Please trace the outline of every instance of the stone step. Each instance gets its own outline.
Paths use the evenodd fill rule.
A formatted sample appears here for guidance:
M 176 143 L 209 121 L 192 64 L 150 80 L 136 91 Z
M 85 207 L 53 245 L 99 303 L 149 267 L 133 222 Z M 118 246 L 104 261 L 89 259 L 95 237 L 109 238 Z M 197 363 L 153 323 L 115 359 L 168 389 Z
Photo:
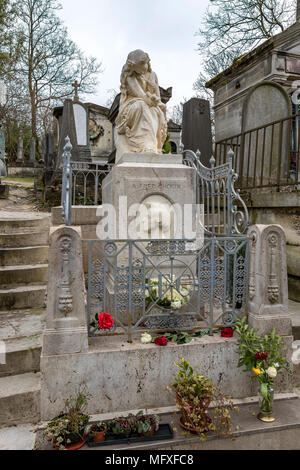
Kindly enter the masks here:
M 31 232 L 44 231 L 49 230 L 50 224 L 50 214 L 44 214 L 32 212 L 12 212 L 0 211 L 0 233 L 2 234 L 33 233 Z
M 3 288 L 13 284 L 36 284 L 47 283 L 48 275 L 48 264 L 39 264 L 37 265 L 32 265 L 10 266 L 0 267 L 0 286 Z
M 33 335 L 40 334 L 44 327 L 45 317 L 46 313 L 46 309 L 42 308 L 33 308 L 25 310 L 23 309 L 18 310 L 0 311 L 0 340 L 8 340 L 16 338 L 29 337 Z
M 89 447 L 86 443 L 80 450 L 112 452 L 119 451 L 148 451 L 152 453 L 153 463 L 165 464 L 167 460 L 160 460 L 160 455 L 152 452 L 157 450 L 161 451 L 166 450 L 269 450 L 300 450 L 300 400 L 296 393 L 275 395 L 274 412 L 276 420 L 272 423 L 265 423 L 257 419 L 258 409 L 257 397 L 233 401 L 238 406 L 238 410 L 231 411 L 232 421 L 232 435 L 221 437 L 210 431 L 206 436 L 206 441 L 202 443 L 199 435 L 187 433 L 180 427 L 179 420 L 180 414 L 175 407 L 170 407 L 148 410 L 143 412 L 159 414 L 161 424 L 168 423 L 173 431 L 173 438 L 162 440 L 142 441 L 128 444 L 125 439 L 123 444 L 118 443 L 96 447 Z M 53 450 L 52 443 L 43 439 L 42 433 L 47 423 L 43 423 L 36 432 L 36 442 L 40 450 Z M 130 413 L 136 414 L 138 410 L 90 416 L 90 423 L 108 420 L 118 416 L 126 416 Z M 183 456 L 181 464 L 188 463 L 188 456 Z M 198 463 L 198 457 L 194 453 L 193 463 Z M 214 411 L 210 410 L 211 417 Z
M 35 285 L 33 286 L 20 286 L 12 288 L 6 289 L 0 289 L 0 310 L 24 309 L 44 307 L 45 303 L 46 285 Z
M 13 376 L 0 378 L 0 426 L 10 426 L 28 423 L 34 424 L 39 422 L 40 418 L 40 373 L 31 373 L 33 372 Z
M 31 247 L 44 245 L 48 245 L 49 239 L 49 229 L 43 231 L 36 231 L 28 233 L 20 233 L 4 234 L 0 234 L 0 248 L 12 248 Z
M 27 337 L 21 337 L 11 338 L 4 341 L 0 340 L 3 350 L 0 362 L 0 377 L 12 376 L 32 372 L 38 372 L 40 369 L 41 341 L 41 329 L 39 334 Z
M 239 411 L 231 411 L 233 427 L 232 435 L 228 438 L 221 438 L 210 432 L 207 436 L 206 442 L 202 443 L 199 436 L 194 434 L 187 434 L 183 435 L 184 430 L 179 426 L 179 420 L 180 412 L 167 414 L 161 416 L 161 423 L 169 423 L 174 433 L 173 439 L 158 441 L 152 441 L 128 444 L 107 445 L 102 447 L 89 448 L 86 444 L 81 450 L 90 450 L 121 451 L 130 449 L 130 451 L 139 450 L 232 450 L 293 450 L 300 449 L 300 400 L 296 397 L 292 399 L 285 399 L 275 400 L 274 405 L 274 412 L 276 419 L 273 423 L 264 423 L 257 419 L 258 407 L 258 403 L 239 405 Z
M 0 248 L 0 266 L 12 266 L 34 264 L 44 264 L 48 262 L 48 256 L 49 246 L 36 246 L 34 247 L 12 248 Z

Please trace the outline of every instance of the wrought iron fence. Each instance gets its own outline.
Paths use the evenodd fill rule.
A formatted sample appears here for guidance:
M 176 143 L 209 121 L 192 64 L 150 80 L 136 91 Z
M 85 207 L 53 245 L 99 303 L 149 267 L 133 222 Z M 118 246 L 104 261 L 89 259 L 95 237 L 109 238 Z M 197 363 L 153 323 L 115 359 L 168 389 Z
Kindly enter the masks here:
M 249 189 L 263 187 L 278 187 L 296 185 L 300 184 L 300 114 L 296 114 L 275 122 L 255 128 L 217 142 L 215 146 L 215 157 L 217 165 L 221 165 L 225 163 L 229 148 L 233 149 L 233 168 L 239 173 L 239 177 L 237 181 L 237 187 L 244 189 Z
M 233 237 L 210 237 L 203 240 L 198 239 L 188 240 L 184 239 L 160 240 L 84 240 L 88 245 L 88 288 L 87 301 L 89 332 L 91 336 L 124 332 L 128 335 L 128 340 L 132 342 L 132 335 L 140 330 L 185 330 L 207 328 L 211 334 L 215 326 L 231 326 L 244 309 L 247 297 L 248 263 L 248 238 L 244 235 L 237 235 Z M 114 320 L 114 326 L 108 330 L 100 329 L 97 322 L 99 312 L 110 312 Z
M 72 184 L 73 188 L 72 195 L 72 205 L 99 205 L 102 201 L 102 180 L 108 175 L 112 168 L 113 164 L 88 163 L 84 162 L 71 162 L 72 178 Z

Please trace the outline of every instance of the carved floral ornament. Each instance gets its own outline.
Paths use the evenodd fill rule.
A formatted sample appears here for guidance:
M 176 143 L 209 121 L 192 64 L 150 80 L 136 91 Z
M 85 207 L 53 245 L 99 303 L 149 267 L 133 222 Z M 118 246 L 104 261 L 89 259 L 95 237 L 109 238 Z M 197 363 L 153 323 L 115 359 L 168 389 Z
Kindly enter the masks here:
M 252 300 L 254 299 L 256 291 L 255 280 L 255 255 L 257 243 L 258 236 L 256 231 L 252 231 L 250 234 L 250 264 L 249 285 L 249 299 Z
M 267 239 L 268 245 L 269 272 L 268 281 L 268 299 L 273 305 L 279 301 L 279 286 L 277 270 L 279 256 L 278 249 L 279 240 L 277 233 L 271 232 Z
M 66 316 L 73 310 L 73 297 L 70 288 L 71 283 L 70 280 L 70 273 L 69 266 L 70 258 L 72 243 L 71 237 L 67 236 L 62 236 L 60 243 L 60 250 L 62 253 L 62 270 L 61 277 L 58 281 L 59 293 L 58 304 L 58 308 L 60 312 Z

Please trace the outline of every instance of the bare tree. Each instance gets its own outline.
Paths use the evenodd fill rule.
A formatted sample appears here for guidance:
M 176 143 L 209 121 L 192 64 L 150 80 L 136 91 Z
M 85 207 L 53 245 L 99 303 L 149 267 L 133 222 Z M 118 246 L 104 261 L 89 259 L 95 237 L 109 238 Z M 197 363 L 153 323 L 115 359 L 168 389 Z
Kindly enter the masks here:
M 77 78 L 82 93 L 86 94 L 94 92 L 97 82 L 97 78 L 101 70 L 101 66 L 94 57 L 86 58 L 78 47 L 68 36 L 67 30 L 56 13 L 62 6 L 55 0 L 15 0 L 16 22 L 13 28 L 16 37 L 21 38 L 21 53 L 14 70 L 15 77 L 26 85 L 30 105 L 32 136 L 36 140 L 37 150 L 39 142 L 39 125 L 44 128 L 48 120 L 50 109 L 58 102 L 69 96 L 73 93 L 72 83 Z
M 208 8 L 197 35 L 201 38 L 198 44 L 200 53 L 202 70 L 193 87 L 199 96 L 211 99 L 212 95 L 210 91 L 205 88 L 205 83 L 211 78 L 232 64 L 235 59 L 254 48 L 264 41 L 281 32 L 295 22 L 297 0 L 211 0 L 211 4 Z
M 177 104 L 172 107 L 167 109 L 167 117 L 177 124 L 182 125 L 183 111 L 183 105 L 187 102 L 187 98 L 183 97 L 179 104 Z
M 116 97 L 120 92 L 113 88 L 106 90 L 109 96 L 106 102 L 105 106 L 108 108 L 110 108 L 114 101 Z

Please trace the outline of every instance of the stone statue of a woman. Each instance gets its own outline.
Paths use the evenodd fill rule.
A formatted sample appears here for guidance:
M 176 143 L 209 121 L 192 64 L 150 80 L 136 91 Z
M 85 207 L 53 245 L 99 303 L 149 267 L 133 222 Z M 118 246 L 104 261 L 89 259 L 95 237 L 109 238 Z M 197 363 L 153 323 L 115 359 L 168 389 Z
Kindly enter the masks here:
M 161 102 L 157 76 L 151 69 L 149 56 L 141 50 L 135 50 L 129 54 L 126 63 L 122 69 L 121 80 L 121 95 L 119 111 L 116 121 L 116 162 L 120 159 L 124 153 L 161 153 L 167 134 L 166 106 Z

